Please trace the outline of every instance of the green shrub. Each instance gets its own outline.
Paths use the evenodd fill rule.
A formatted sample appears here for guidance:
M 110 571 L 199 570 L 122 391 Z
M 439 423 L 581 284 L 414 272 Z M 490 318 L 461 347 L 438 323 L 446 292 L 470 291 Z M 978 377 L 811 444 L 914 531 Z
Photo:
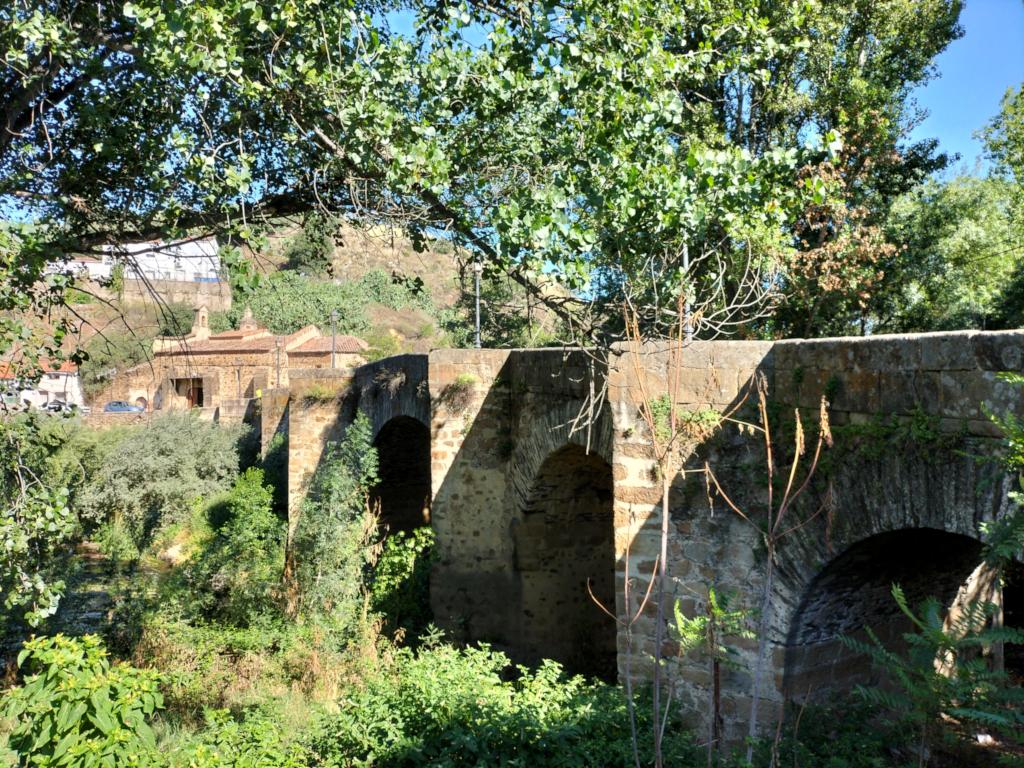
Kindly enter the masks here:
M 38 440 L 45 445 L 49 455 L 46 461 L 45 474 L 49 484 L 67 488 L 73 505 L 78 493 L 103 465 L 107 457 L 134 428 L 126 426 L 118 426 L 102 429 L 93 428 L 78 420 L 60 419 L 46 419 L 39 422 Z
M 315 211 L 306 217 L 301 231 L 289 244 L 284 254 L 288 268 L 316 274 L 330 273 L 331 269 L 336 236 L 339 226 L 337 218 L 319 211 Z
M 289 739 L 278 721 L 259 712 L 249 713 L 240 721 L 235 721 L 227 710 L 211 710 L 206 713 L 206 727 L 180 748 L 170 754 L 171 768 L 266 768 L 303 768 L 309 765 L 310 756 L 304 746 L 293 738 Z
M 330 385 L 318 383 L 314 383 L 303 389 L 301 393 L 301 400 L 302 404 L 308 407 L 320 404 L 336 403 L 342 400 L 349 390 L 348 382 L 340 384 L 334 384 Z
M 131 536 L 120 520 L 111 520 L 101 524 L 92 537 L 103 554 L 114 567 L 135 561 L 139 558 L 140 553 Z
M 187 304 L 176 303 L 163 305 L 158 308 L 158 336 L 173 337 L 184 336 L 190 332 L 195 316 L 195 310 Z
M 49 440 L 37 417 L 31 416 L 0 421 L 0 593 L 3 609 L 0 613 L 0 628 L 5 636 L 20 627 L 23 622 L 35 627 L 55 612 L 63 592 L 71 554 L 79 533 L 79 521 L 69 504 L 69 489 L 56 481 L 48 465 L 59 445 Z
M 369 304 L 380 304 L 393 309 L 409 307 L 431 310 L 430 298 L 421 292 L 416 292 L 379 270 L 370 271 L 358 280 L 337 284 L 291 270 L 283 270 L 260 282 L 247 293 L 243 302 L 239 302 L 227 313 L 231 323 L 236 325 L 246 305 L 250 307 L 256 320 L 275 333 L 285 334 L 291 333 L 308 324 L 316 324 L 326 332 L 329 328 L 332 309 L 337 312 L 337 333 L 360 334 L 369 328 L 365 310 Z
M 8 692 L 0 710 L 1 717 L 15 723 L 8 736 L 9 746 L 17 753 L 22 765 L 90 767 L 96 766 L 151 766 L 160 761 L 149 720 L 162 705 L 162 697 L 158 689 L 160 677 L 155 671 L 138 669 L 125 665 L 111 665 L 99 639 L 90 635 L 75 639 L 58 635 L 29 640 L 19 655 L 19 662 L 27 674 L 23 685 Z
M 880 717 L 876 709 L 857 699 L 848 696 L 823 705 L 791 706 L 776 744 L 771 741 L 765 741 L 758 745 L 753 765 L 818 768 L 895 768 L 898 764 L 893 757 L 893 749 L 907 740 L 906 731 L 897 723 Z M 777 755 L 773 762 L 772 751 Z
M 302 505 L 294 537 L 295 564 L 301 611 L 307 615 L 329 620 L 343 631 L 353 630 L 361 608 L 370 553 L 370 542 L 375 526 L 368 509 L 368 491 L 377 483 L 378 461 L 371 439 L 371 426 L 365 415 L 360 413 L 348 428 L 342 440 L 328 445 L 324 457 L 312 480 L 308 494 Z
M 277 595 L 284 559 L 285 523 L 273 513 L 272 492 L 263 482 L 263 470 L 249 467 L 236 481 L 230 493 L 209 508 L 210 522 L 214 534 L 199 544 L 200 548 L 188 564 L 181 567 L 177 575 L 190 587 L 183 596 L 190 614 L 200 612 L 204 618 L 218 620 L 237 626 L 248 626 L 275 612 Z
M 91 338 L 80 350 L 85 355 L 79 369 L 83 387 L 87 396 L 93 396 L 102 391 L 118 373 L 150 360 L 154 332 L 123 330 L 110 330 Z
M 377 330 L 367 335 L 366 340 L 370 347 L 365 351 L 364 356 L 370 362 L 401 354 L 404 349 L 400 338 L 388 330 Z
M 287 435 L 282 432 L 277 432 L 272 437 L 262 458 L 259 462 L 259 466 L 263 469 L 266 482 L 273 490 L 273 502 L 275 513 L 284 519 L 287 515 L 288 449 Z
M 557 664 L 548 661 L 535 671 L 520 669 L 518 680 L 508 681 L 509 659 L 487 647 L 459 650 L 442 645 L 413 651 L 399 651 L 393 664 L 361 688 L 352 690 L 340 701 L 341 713 L 325 717 L 313 742 L 314 751 L 325 766 L 376 766 L 383 768 L 415 766 L 447 766 L 557 768 L 633 765 L 633 754 L 625 700 L 620 688 L 575 677 L 566 680 Z M 667 730 L 664 764 L 676 766 L 697 766 L 702 758 L 685 734 L 673 724 Z M 641 761 L 649 765 L 649 757 L 641 744 Z M 649 728 L 649 718 L 641 718 L 640 728 Z
M 402 630 L 406 637 L 414 639 L 425 630 L 433 617 L 430 608 L 429 583 L 430 569 L 433 561 L 434 533 L 430 527 L 422 527 L 406 532 L 397 532 L 388 536 L 373 567 L 370 592 L 372 609 L 385 620 L 387 630 L 391 633 Z
M 117 263 L 112 267 L 110 276 L 106 283 L 106 287 L 119 298 L 122 298 L 124 286 L 124 277 L 125 267 L 123 263 Z
M 969 603 L 955 620 L 946 627 L 943 608 L 935 597 L 926 598 L 916 613 L 909 605 L 901 587 L 893 585 L 892 594 L 900 610 L 912 624 L 914 630 L 903 634 L 907 647 L 906 653 L 896 653 L 886 648 L 869 627 L 869 643 L 845 637 L 842 642 L 853 650 L 868 656 L 876 667 L 884 671 L 889 682 L 885 687 L 858 687 L 857 694 L 879 710 L 899 715 L 916 733 L 917 751 L 923 766 L 934 739 L 941 735 L 949 735 L 942 718 L 953 718 L 957 721 L 979 727 L 993 729 L 1015 744 L 1024 743 L 1024 688 L 1012 684 L 1008 674 L 980 652 L 1000 643 L 1024 644 L 1024 630 L 989 626 L 997 606 L 978 602 Z
M 210 497 L 230 486 L 238 472 L 238 430 L 203 422 L 193 415 L 171 413 L 153 420 L 147 427 L 134 430 L 104 457 L 103 462 L 78 497 L 79 514 L 97 523 L 114 522 L 123 525 L 138 550 L 142 551 L 151 543 L 154 534 L 164 526 L 186 520 L 197 498 Z
M 130 652 L 134 663 L 156 666 L 166 675 L 165 692 L 168 721 L 187 726 L 202 723 L 205 710 L 227 708 L 234 712 L 259 708 L 269 711 L 282 704 L 282 709 L 294 706 L 293 696 L 311 703 L 335 699 L 345 680 L 350 684 L 353 677 L 353 656 L 338 646 L 329 635 L 311 623 L 265 622 L 250 627 L 237 627 L 211 622 L 189 622 L 181 618 L 174 606 L 163 602 L 153 604 L 138 619 L 138 633 Z M 287 719 L 295 723 L 289 710 Z
M 65 299 L 68 305 L 84 305 L 93 304 L 96 300 L 95 296 L 92 292 L 72 287 L 66 290 Z

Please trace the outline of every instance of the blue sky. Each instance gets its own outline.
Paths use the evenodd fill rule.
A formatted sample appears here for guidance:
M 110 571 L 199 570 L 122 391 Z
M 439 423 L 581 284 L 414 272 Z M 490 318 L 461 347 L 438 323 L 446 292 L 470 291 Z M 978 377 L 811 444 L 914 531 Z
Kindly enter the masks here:
M 1020 0 L 967 0 L 960 20 L 966 34 L 953 43 L 935 60 L 941 76 L 916 90 L 918 104 L 928 110 L 930 116 L 911 134 L 914 139 L 934 137 L 939 139 L 942 150 L 961 155 L 958 167 L 970 171 L 981 152 L 981 145 L 971 135 L 998 112 L 1000 101 L 1007 88 L 1024 82 L 1024 2 Z

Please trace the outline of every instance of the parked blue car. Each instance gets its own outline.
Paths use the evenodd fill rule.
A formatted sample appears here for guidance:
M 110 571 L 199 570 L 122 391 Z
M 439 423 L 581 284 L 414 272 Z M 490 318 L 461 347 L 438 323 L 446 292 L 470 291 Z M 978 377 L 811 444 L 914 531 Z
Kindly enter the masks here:
M 104 412 L 133 413 L 140 413 L 144 412 L 144 408 L 138 405 L 132 404 L 126 401 L 109 401 L 104 407 Z

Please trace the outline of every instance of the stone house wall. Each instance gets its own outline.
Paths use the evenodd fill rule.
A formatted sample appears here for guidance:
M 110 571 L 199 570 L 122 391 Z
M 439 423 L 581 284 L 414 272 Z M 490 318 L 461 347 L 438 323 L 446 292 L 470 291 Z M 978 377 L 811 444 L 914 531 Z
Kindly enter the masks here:
M 204 400 L 205 407 L 217 407 L 222 399 L 254 398 L 265 389 L 273 387 L 278 376 L 276 353 L 272 351 L 263 353 L 170 355 L 157 354 L 151 361 L 136 366 L 117 375 L 107 387 L 91 398 L 93 405 L 100 407 L 110 400 L 124 400 L 135 403 L 142 397 L 149 409 L 181 409 L 186 407 L 184 399 L 176 396 L 167 385 L 169 379 L 197 378 L 203 380 Z M 287 387 L 288 375 L 288 356 L 281 352 L 280 384 Z

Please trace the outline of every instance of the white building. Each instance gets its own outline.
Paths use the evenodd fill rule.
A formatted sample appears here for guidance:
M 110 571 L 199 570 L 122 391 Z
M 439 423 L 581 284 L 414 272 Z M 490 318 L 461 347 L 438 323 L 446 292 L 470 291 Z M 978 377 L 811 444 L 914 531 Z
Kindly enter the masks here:
M 74 363 L 64 360 L 59 365 L 42 363 L 45 372 L 40 379 L 33 384 L 16 376 L 13 367 L 6 363 L 0 363 L 0 390 L 10 393 L 16 393 L 18 404 L 36 408 L 43 408 L 55 401 L 79 407 L 86 405 L 78 369 Z
M 49 262 L 45 271 L 49 274 L 68 274 L 77 278 L 98 281 L 110 279 L 114 259 L 112 255 L 105 253 L 99 258 L 82 255 L 73 256 L 64 261 Z
M 216 238 L 209 237 L 168 243 L 157 241 L 111 245 L 103 247 L 105 251 L 118 261 L 125 264 L 125 278 L 139 280 L 169 280 L 191 282 L 219 282 L 221 274 L 221 264 Z

